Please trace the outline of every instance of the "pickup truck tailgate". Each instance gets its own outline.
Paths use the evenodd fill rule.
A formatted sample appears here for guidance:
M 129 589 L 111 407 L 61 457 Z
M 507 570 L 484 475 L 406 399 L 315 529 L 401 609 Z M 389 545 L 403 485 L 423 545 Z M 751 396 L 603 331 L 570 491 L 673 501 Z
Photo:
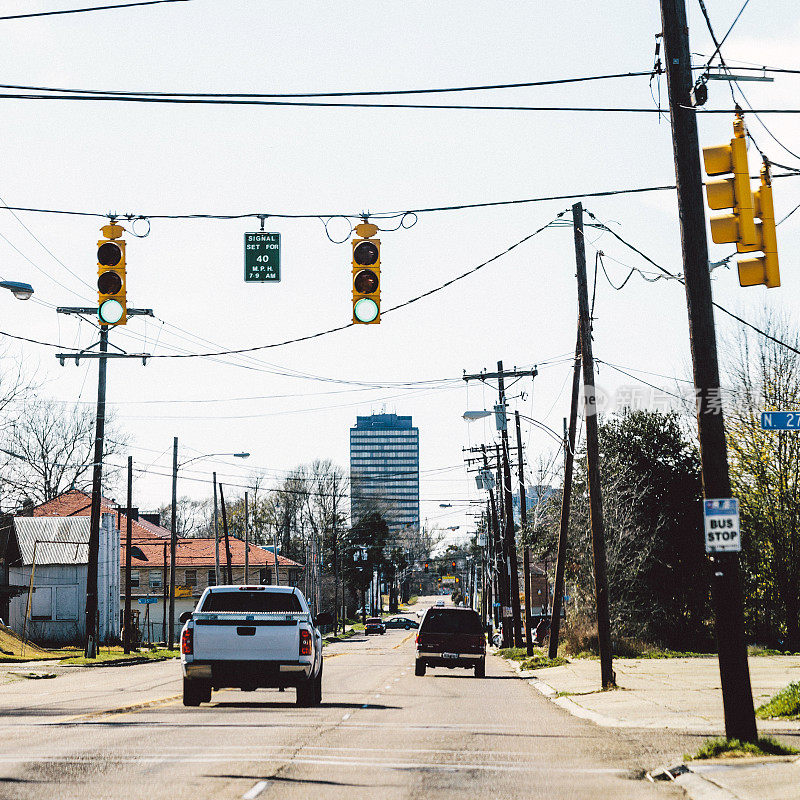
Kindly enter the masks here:
M 299 628 L 306 615 L 257 613 L 245 615 L 238 613 L 199 613 L 194 616 L 194 660 L 277 660 L 284 661 L 297 659 L 299 652 Z

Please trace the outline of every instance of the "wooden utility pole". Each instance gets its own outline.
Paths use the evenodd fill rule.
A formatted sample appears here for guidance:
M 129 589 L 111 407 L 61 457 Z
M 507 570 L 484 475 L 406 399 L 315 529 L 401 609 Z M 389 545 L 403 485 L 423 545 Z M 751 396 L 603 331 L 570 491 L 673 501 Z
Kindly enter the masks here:
M 707 245 L 696 115 L 689 98 L 693 84 L 685 0 L 660 0 L 676 177 L 676 182 L 694 378 L 697 401 L 698 432 L 704 497 L 708 499 L 726 499 L 731 497 L 723 414 L 719 406 L 720 384 Z M 739 558 L 737 553 L 717 553 L 712 558 L 712 589 L 726 734 L 731 740 L 756 741 L 757 735 L 746 647 Z
M 531 607 L 530 596 L 531 590 L 530 567 L 530 553 L 528 545 L 523 545 L 524 591 L 525 595 L 524 618 L 526 655 L 533 655 L 533 645 L 531 631 Z M 524 480 L 524 468 L 519 411 L 515 411 L 515 422 L 517 445 L 521 529 L 526 536 L 527 514 L 527 505 L 526 490 Z
M 162 640 L 166 647 L 167 637 L 167 617 L 168 595 L 168 563 L 167 559 L 168 549 L 168 543 L 164 541 L 163 548 L 162 586 L 162 601 L 163 605 L 162 624 Z
M 233 585 L 232 568 L 232 561 L 227 520 L 226 507 L 222 484 L 219 487 L 221 511 L 222 511 L 223 531 L 226 553 L 227 581 L 229 585 Z
M 244 529 L 245 551 L 244 576 L 244 584 L 249 585 L 249 537 L 248 492 L 245 490 L 244 497 Z
M 174 643 L 175 598 L 176 570 L 177 530 L 177 485 L 178 463 L 178 437 L 174 437 L 173 444 L 173 460 L 171 520 L 170 553 L 169 588 L 169 612 L 168 635 L 168 649 L 173 649 Z
M 213 521 L 215 545 L 215 585 L 220 585 L 219 543 L 218 510 L 217 485 L 216 472 L 213 472 L 213 505 L 214 519 Z
M 581 367 L 580 350 L 580 330 L 579 328 L 575 351 L 569 424 L 564 419 L 564 474 L 563 489 L 554 591 L 549 637 L 549 658 L 557 657 L 564 588 L 565 566 L 568 536 L 574 456 L 576 441 L 577 414 Z
M 125 654 L 129 654 L 131 649 L 132 633 L 131 605 L 132 601 L 131 592 L 131 571 L 132 557 L 131 553 L 132 543 L 132 499 L 133 459 L 129 455 L 128 463 L 126 526 L 125 578 L 125 598 L 123 624 L 124 628 L 123 646 Z
M 98 384 L 93 472 L 92 495 L 90 517 L 90 530 L 88 546 L 85 618 L 85 634 L 84 641 L 86 658 L 96 658 L 98 642 L 98 580 L 99 536 L 101 509 L 102 475 L 102 466 L 104 447 L 107 359 L 105 355 L 108 349 L 108 325 L 101 325 L 99 348 L 100 356 L 99 361 Z
M 572 205 L 577 274 L 581 349 L 584 390 L 584 408 L 587 450 L 587 472 L 596 600 L 596 606 L 602 687 L 607 688 L 616 684 L 612 665 L 612 657 L 606 555 L 599 464 L 598 424 L 594 380 L 594 369 L 591 339 L 591 326 L 586 269 L 582 203 Z

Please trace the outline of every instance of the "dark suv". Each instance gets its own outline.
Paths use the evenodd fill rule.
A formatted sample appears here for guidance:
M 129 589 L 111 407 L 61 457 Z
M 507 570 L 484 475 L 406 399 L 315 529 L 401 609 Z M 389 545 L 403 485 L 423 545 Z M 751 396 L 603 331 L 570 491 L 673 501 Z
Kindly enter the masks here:
M 425 676 L 426 667 L 447 667 L 451 669 L 455 667 L 474 669 L 475 677 L 485 677 L 485 659 L 486 643 L 479 615 L 473 609 L 432 607 L 428 609 L 420 625 L 416 641 L 416 655 L 415 676 Z

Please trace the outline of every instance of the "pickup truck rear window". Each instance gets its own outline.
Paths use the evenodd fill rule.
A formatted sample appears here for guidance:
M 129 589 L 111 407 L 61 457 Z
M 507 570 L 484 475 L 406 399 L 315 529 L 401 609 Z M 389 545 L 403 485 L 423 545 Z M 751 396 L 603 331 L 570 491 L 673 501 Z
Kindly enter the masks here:
M 301 612 L 302 608 L 297 595 L 282 592 L 254 591 L 240 591 L 210 592 L 203 603 L 202 612 L 240 612 L 263 613 L 282 613 Z
M 452 609 L 442 609 L 432 608 L 428 612 L 420 628 L 420 633 L 450 633 L 473 634 L 483 634 L 480 619 L 477 613 Z

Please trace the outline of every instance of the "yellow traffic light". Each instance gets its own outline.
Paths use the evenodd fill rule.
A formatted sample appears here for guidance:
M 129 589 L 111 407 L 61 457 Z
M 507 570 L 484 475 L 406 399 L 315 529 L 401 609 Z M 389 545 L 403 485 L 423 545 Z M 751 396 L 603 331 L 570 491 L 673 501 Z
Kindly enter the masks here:
M 101 324 L 110 326 L 125 325 L 127 321 L 125 241 L 118 238 L 125 232 L 123 227 L 112 223 L 101 228 L 104 238 L 98 241 L 97 246 L 98 278 L 97 282 L 98 292 L 98 317 Z
M 758 239 L 755 226 L 754 201 L 750 186 L 746 144 L 746 130 L 742 116 L 738 112 L 734 123 L 734 136 L 729 145 L 702 148 L 706 172 L 710 176 L 732 173 L 732 177 L 708 182 L 706 186 L 707 197 L 709 208 L 715 210 L 729 208 L 733 210 L 731 214 L 711 216 L 710 221 L 712 240 L 716 243 L 736 242 L 747 246 L 756 244 Z
M 761 170 L 761 185 L 754 195 L 755 216 L 761 221 L 756 225 L 757 243 L 750 245 L 737 244 L 737 252 L 762 251 L 764 255 L 739 260 L 738 265 L 740 286 L 766 285 L 769 289 L 780 286 L 779 266 L 770 170 L 768 163 L 763 163 Z
M 352 240 L 353 324 L 380 324 L 380 240 L 370 238 L 378 232 L 378 226 L 365 222 L 358 225 L 355 230 L 359 237 Z

